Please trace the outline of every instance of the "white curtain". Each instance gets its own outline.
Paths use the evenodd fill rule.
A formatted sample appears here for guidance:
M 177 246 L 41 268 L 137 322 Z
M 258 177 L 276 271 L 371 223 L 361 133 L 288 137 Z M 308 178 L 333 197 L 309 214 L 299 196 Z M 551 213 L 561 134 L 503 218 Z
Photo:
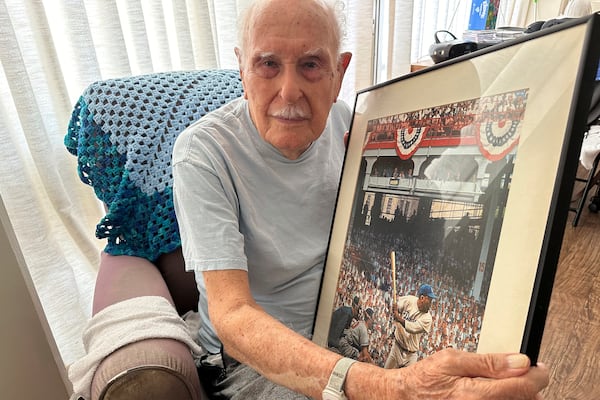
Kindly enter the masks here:
M 82 81 L 82 76 L 63 72 L 57 51 L 58 44 L 52 38 L 50 25 L 43 5 L 38 2 L 15 2 L 0 1 L 0 58 L 2 68 L 0 72 L 0 191 L 28 266 L 64 360 L 72 360 L 76 353 L 67 342 L 78 343 L 82 324 L 90 310 L 90 297 L 98 254 L 98 246 L 92 234 L 95 221 L 100 214 L 100 208 L 91 195 L 91 191 L 77 180 L 74 157 L 65 152 L 62 140 L 73 101 L 68 92 L 66 75 L 71 82 Z M 74 60 L 81 58 L 82 70 L 90 74 L 98 69 L 96 65 L 93 71 L 86 70 L 94 65 L 87 56 L 70 58 L 70 64 L 75 65 Z M 72 26 L 73 30 L 81 30 L 81 26 Z

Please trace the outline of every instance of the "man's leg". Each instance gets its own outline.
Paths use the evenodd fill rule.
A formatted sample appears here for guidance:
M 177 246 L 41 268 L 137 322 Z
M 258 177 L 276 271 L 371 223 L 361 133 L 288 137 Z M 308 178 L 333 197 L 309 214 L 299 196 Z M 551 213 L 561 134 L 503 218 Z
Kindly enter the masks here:
M 280 385 L 274 383 L 265 378 L 249 367 L 225 356 L 224 364 L 225 368 L 222 374 L 210 384 L 205 384 L 205 389 L 211 399 L 216 400 L 246 400 L 250 399 L 273 400 L 307 400 L 307 397 Z M 202 376 L 212 374 L 216 377 L 214 370 L 201 366 L 198 371 Z
M 386 369 L 391 369 L 398 368 L 399 366 L 399 359 L 397 358 L 400 350 L 395 340 L 394 339 L 394 343 L 384 365 L 385 370 Z
M 403 367 L 407 367 L 417 362 L 418 358 L 418 356 L 416 352 L 406 352 L 405 358 L 405 362 L 403 366 Z

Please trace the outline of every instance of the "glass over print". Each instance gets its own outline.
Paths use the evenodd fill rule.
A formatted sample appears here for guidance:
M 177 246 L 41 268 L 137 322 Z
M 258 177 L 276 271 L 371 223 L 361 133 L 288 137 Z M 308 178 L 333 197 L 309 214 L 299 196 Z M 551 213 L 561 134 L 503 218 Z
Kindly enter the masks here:
M 361 306 L 354 323 L 367 319 L 365 309 L 374 311 L 369 333 L 369 352 L 374 363 L 383 366 L 394 343 L 393 303 L 405 295 L 417 296 L 421 284 L 430 284 L 436 297 L 431 302 L 432 327 L 419 339 L 418 358 L 447 347 L 479 352 L 525 352 L 536 361 L 568 211 L 568 207 L 599 55 L 591 44 L 598 40 L 598 16 L 590 16 L 552 29 L 499 45 L 363 90 L 357 96 L 312 340 L 326 347 L 333 311 L 359 298 Z

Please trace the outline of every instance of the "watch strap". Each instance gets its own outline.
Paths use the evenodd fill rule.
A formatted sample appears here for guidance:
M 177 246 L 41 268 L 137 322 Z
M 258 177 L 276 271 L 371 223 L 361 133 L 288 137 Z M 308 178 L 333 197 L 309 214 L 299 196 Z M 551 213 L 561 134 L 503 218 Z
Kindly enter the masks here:
M 324 391 L 326 391 L 332 394 L 334 393 L 339 396 L 339 399 L 346 399 L 343 389 L 344 384 L 346 379 L 347 373 L 349 369 L 357 360 L 349 358 L 343 358 L 338 360 L 331 374 L 327 385 Z

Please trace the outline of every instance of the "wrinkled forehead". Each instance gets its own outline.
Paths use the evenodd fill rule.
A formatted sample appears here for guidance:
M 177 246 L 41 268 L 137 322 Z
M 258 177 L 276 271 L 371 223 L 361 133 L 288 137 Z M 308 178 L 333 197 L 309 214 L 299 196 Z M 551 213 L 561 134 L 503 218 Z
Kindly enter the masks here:
M 251 19 L 258 23 L 262 18 L 268 21 L 284 20 L 289 22 L 307 20 L 328 25 L 335 22 L 335 16 L 332 9 L 327 7 L 323 1 L 315 0 L 261 0 L 255 2 L 251 12 Z
M 263 47 L 268 43 L 272 45 L 281 43 L 285 46 L 289 43 L 303 48 L 303 51 L 309 52 L 318 50 L 330 52 L 336 52 L 335 27 L 336 22 L 334 17 L 321 5 L 314 1 L 282 2 L 276 0 L 265 3 L 266 5 L 255 11 L 248 32 L 248 43 L 252 48 Z M 260 51 L 270 51 L 266 47 Z

